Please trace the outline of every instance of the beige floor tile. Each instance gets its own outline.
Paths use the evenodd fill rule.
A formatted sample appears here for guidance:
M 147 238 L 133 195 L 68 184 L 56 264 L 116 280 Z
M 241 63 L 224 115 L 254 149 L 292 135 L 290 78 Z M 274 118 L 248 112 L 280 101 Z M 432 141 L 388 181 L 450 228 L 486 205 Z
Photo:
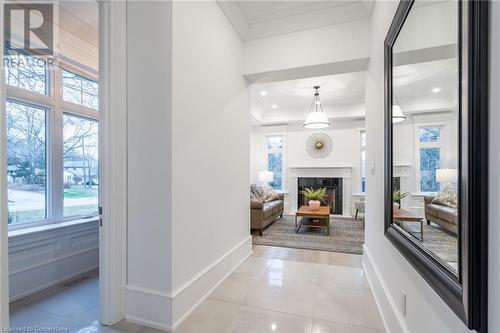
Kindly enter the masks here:
M 272 258 L 275 256 L 278 249 L 277 247 L 267 246 L 257 245 L 253 247 L 253 256 L 255 257 L 268 258 Z
M 241 306 L 229 303 L 221 302 L 213 300 L 206 300 L 193 311 L 174 331 L 176 333 L 217 333 L 224 332 L 241 309 Z
M 340 323 L 322 320 L 315 319 L 313 323 L 312 333 L 382 333 L 385 331 L 375 329 L 358 326 L 349 325 Z
M 366 278 L 363 269 L 359 268 L 350 267 L 334 265 L 322 265 L 317 265 L 316 276 L 316 283 L 332 287 L 346 288 L 364 291 L 369 291 L 369 286 Z
M 316 283 L 317 266 L 319 265 L 310 263 L 289 261 L 288 260 L 274 259 L 271 263 L 266 271 L 265 270 L 264 276 L 269 279 L 276 279 L 299 282 L 310 283 Z
M 321 251 L 317 251 L 317 256 L 318 258 L 317 263 L 331 265 L 337 265 L 361 268 L 362 255 L 358 255 L 345 253 L 329 252 Z
M 251 290 L 258 282 L 259 278 L 251 275 L 233 273 L 218 287 L 212 293 L 209 297 L 211 299 L 240 304 L 243 304 Z
M 288 313 L 308 317 L 312 317 L 314 310 L 314 306 L 316 287 L 314 284 L 310 284 L 274 279 L 268 279 L 265 277 L 259 280 L 257 284 L 248 297 L 246 305 L 250 306 Z
M 272 259 L 263 258 L 255 257 L 250 257 L 242 263 L 234 272 L 240 274 L 245 274 L 257 277 L 260 277 L 271 263 Z
M 312 323 L 312 319 L 268 310 L 247 307 L 241 310 L 229 327 L 226 332 L 237 333 L 265 333 L 269 332 L 286 333 L 311 333 Z
M 375 302 L 371 292 L 334 288 L 318 285 L 317 290 L 314 318 L 328 320 L 337 322 L 378 329 L 383 329 L 383 325 Z

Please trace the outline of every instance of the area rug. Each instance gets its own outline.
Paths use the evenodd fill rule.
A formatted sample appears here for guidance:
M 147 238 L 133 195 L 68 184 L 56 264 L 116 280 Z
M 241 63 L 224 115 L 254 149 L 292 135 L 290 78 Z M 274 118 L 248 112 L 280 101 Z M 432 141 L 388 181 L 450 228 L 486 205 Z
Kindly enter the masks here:
M 330 235 L 326 235 L 326 230 L 317 228 L 308 228 L 304 227 L 300 229 L 299 233 L 295 233 L 294 224 L 294 216 L 285 216 L 263 230 L 263 236 L 259 236 L 257 231 L 252 233 L 253 245 L 265 245 L 317 250 L 335 252 L 339 252 L 355 254 L 363 254 L 362 248 L 364 241 L 364 232 L 363 219 L 357 219 L 341 217 L 330 217 Z
M 452 266 L 458 261 L 458 250 L 457 237 L 453 234 L 437 225 L 437 224 L 432 223 L 428 226 L 425 222 L 423 231 L 424 237 L 423 245 L 438 257 Z M 409 232 L 416 237 L 420 238 L 420 223 L 411 223 L 405 222 L 403 228 L 405 230 Z

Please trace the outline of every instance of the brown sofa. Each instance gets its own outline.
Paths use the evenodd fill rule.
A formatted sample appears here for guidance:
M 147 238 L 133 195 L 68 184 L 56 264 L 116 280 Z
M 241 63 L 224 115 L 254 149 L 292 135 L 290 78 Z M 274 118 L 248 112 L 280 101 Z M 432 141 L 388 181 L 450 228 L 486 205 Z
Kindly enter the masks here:
M 258 191 L 252 191 L 257 200 L 252 199 L 250 200 L 251 214 L 251 229 L 259 231 L 259 235 L 262 236 L 263 229 L 271 224 L 283 215 L 284 207 L 284 195 L 279 193 L 278 194 L 279 199 L 267 202 L 264 202 L 261 196 L 258 195 Z M 252 190 L 258 185 L 252 185 Z
M 438 224 L 443 228 L 455 234 L 459 233 L 458 232 L 458 215 L 457 208 L 450 207 L 445 205 L 432 203 L 434 196 L 424 196 L 425 212 L 425 218 L 428 225 L 432 222 Z

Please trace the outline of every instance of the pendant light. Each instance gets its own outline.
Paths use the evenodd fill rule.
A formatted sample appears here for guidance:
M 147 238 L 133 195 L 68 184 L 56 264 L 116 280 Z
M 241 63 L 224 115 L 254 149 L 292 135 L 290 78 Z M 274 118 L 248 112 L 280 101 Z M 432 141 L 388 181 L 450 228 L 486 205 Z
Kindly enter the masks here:
M 307 117 L 303 125 L 305 128 L 312 129 L 326 128 L 330 126 L 330 123 L 326 114 L 323 110 L 320 99 L 318 89 L 319 91 L 320 86 L 314 86 L 315 93 L 314 94 L 314 98 L 309 110 Z
M 395 96 L 394 95 L 394 99 L 396 103 L 393 103 L 392 110 L 392 122 L 393 124 L 401 122 L 405 120 L 406 120 L 406 116 L 404 116 L 404 115 Z

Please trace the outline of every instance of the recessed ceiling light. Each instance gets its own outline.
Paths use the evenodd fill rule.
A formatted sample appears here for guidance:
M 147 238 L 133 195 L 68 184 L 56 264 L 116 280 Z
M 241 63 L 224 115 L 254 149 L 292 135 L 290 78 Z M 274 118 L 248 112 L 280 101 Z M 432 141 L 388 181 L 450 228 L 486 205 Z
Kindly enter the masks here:
M 271 107 L 274 109 L 277 109 L 279 107 L 275 104 L 274 103 Z
M 267 95 L 267 91 L 260 91 L 260 95 L 262 96 L 266 96 Z
M 434 88 L 432 91 L 434 92 L 432 93 L 436 93 L 440 92 L 440 88 L 438 87 Z

